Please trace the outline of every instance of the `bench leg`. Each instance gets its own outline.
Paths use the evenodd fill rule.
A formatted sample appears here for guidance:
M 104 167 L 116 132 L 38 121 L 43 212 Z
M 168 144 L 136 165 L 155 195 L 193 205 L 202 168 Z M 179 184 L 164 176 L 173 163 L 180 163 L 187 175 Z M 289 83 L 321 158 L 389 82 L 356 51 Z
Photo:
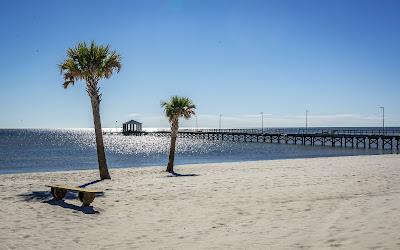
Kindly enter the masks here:
M 84 206 L 89 206 L 91 202 L 92 203 L 95 198 L 95 193 L 79 192 L 79 198 L 81 202 L 82 202 Z
M 67 190 L 65 189 L 55 188 L 51 188 L 51 192 L 53 196 L 54 199 L 57 200 L 62 200 L 65 196 L 67 192 Z

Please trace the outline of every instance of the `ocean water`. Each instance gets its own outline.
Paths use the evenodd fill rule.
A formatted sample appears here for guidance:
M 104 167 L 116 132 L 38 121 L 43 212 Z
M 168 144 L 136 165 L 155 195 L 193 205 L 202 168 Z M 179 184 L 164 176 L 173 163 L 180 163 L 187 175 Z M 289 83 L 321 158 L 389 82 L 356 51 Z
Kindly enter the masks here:
M 84 169 L 97 169 L 97 160 L 94 133 L 94 129 L 0 129 L 0 174 L 9 173 L 79 170 Z M 177 164 L 188 164 L 222 162 L 258 160 L 342 156 L 376 154 L 391 153 L 377 149 L 357 149 L 322 146 L 311 146 L 245 142 L 212 141 L 196 139 L 178 138 L 175 162 Z M 169 143 L 169 137 L 135 136 L 125 136 L 124 135 L 105 135 L 104 139 L 108 164 L 109 168 L 154 166 L 165 166 L 167 162 Z

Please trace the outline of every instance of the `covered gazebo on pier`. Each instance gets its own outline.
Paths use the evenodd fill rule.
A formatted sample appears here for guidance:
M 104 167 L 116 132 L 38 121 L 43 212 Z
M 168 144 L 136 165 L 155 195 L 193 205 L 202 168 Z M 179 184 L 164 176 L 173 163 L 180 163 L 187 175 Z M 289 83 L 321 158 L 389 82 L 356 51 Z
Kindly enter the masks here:
M 123 123 L 123 132 L 124 134 L 128 133 L 137 132 L 141 132 L 142 130 L 142 123 L 138 122 L 134 120 L 130 120 L 130 121 Z

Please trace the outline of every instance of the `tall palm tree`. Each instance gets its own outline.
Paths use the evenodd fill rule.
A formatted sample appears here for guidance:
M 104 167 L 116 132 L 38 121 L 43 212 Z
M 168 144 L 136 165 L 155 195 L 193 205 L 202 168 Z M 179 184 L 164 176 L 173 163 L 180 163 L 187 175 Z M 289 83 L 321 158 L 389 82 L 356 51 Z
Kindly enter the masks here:
M 101 97 L 99 83 L 100 80 L 105 78 L 107 79 L 111 77 L 114 71 L 119 72 L 121 68 L 121 56 L 114 51 L 110 51 L 110 46 L 97 45 L 93 40 L 89 46 L 84 42 L 80 42 L 73 48 L 69 48 L 67 51 L 67 57 L 62 64 L 59 65 L 60 71 L 64 78 L 63 86 L 65 89 L 72 85 L 74 85 L 76 81 L 84 81 L 86 84 L 86 90 L 90 98 L 91 102 L 94 124 L 96 139 L 97 153 L 100 176 L 101 179 L 111 179 L 107 166 L 104 148 L 100 115 L 100 107 Z
M 169 121 L 171 125 L 171 142 L 169 155 L 169 159 L 166 171 L 174 174 L 173 168 L 177 136 L 179 127 L 179 117 L 183 117 L 188 120 L 192 115 L 195 115 L 195 111 L 196 107 L 190 99 L 186 97 L 172 96 L 168 102 L 164 101 L 161 102 L 161 107 L 164 108 L 164 112 Z

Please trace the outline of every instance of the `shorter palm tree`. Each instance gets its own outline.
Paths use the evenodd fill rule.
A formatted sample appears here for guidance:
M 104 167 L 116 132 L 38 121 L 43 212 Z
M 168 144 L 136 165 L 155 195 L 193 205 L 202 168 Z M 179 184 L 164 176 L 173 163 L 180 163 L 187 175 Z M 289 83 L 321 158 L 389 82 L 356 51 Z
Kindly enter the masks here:
M 193 115 L 195 115 L 195 111 L 196 107 L 190 99 L 186 97 L 172 96 L 168 102 L 164 101 L 161 102 L 161 107 L 164 108 L 164 112 L 166 116 L 169 120 L 171 127 L 171 142 L 169 155 L 169 159 L 166 171 L 174 174 L 173 168 L 177 136 L 179 127 L 179 118 L 182 117 L 188 119 Z

